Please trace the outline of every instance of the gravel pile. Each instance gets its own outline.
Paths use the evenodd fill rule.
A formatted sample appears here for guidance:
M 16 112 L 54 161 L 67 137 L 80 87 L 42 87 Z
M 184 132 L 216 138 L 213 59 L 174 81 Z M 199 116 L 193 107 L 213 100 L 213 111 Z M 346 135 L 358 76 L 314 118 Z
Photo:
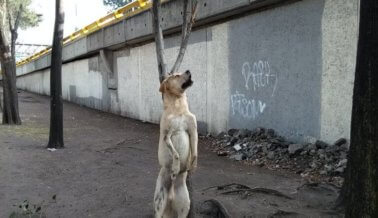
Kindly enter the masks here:
M 339 139 L 333 144 L 328 144 L 319 140 L 313 143 L 305 143 L 299 144 L 290 142 L 283 137 L 277 135 L 273 129 L 257 128 L 253 130 L 241 129 L 230 129 L 227 133 L 223 132 L 216 137 L 213 143 L 213 150 L 220 156 L 227 156 L 232 159 L 239 161 L 245 160 L 250 162 L 254 165 L 261 166 L 265 166 L 272 169 L 283 169 L 295 172 L 303 177 L 312 177 L 316 176 L 331 179 L 334 177 L 340 177 L 344 172 L 346 167 L 348 147 L 347 140 L 343 138 Z

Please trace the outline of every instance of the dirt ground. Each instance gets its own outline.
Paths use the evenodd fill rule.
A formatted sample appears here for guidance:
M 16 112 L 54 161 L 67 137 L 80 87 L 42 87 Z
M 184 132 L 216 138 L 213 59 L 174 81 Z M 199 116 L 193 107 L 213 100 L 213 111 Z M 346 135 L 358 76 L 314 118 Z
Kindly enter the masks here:
M 9 217 L 12 211 L 19 210 L 16 206 L 26 200 L 33 204 L 42 205 L 42 209 L 48 217 L 153 217 L 152 202 L 155 183 L 159 169 L 157 159 L 158 125 L 145 123 L 82 107 L 69 103 L 64 103 L 64 127 L 65 149 L 51 152 L 45 149 L 48 140 L 49 116 L 49 98 L 21 91 L 20 96 L 20 110 L 23 126 L 0 126 L 0 218 Z M 277 217 L 281 216 L 296 217 L 308 216 L 315 217 L 337 217 L 341 215 L 331 209 L 338 192 L 337 188 L 328 185 L 305 184 L 297 174 L 286 174 L 253 167 L 221 157 L 209 151 L 209 141 L 201 136 L 199 144 L 199 168 L 193 176 L 194 195 L 197 217 L 205 216 L 199 213 L 204 206 L 203 201 L 209 199 L 216 199 L 221 202 L 233 217 Z M 286 196 L 275 195 L 271 193 L 251 192 L 240 192 L 222 193 L 230 189 L 208 188 L 232 183 L 238 183 L 254 188 L 275 189 Z M 57 199 L 51 199 L 55 195 Z

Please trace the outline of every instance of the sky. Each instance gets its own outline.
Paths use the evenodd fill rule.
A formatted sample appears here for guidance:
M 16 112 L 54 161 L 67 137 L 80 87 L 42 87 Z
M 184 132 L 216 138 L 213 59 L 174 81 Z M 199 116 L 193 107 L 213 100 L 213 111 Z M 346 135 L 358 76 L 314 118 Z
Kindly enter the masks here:
M 101 17 L 105 16 L 110 8 L 103 5 L 103 0 L 64 0 L 65 19 L 64 28 L 64 37 L 70 34 L 76 30 L 81 28 L 87 25 Z M 20 30 L 18 38 L 17 43 L 46 44 L 51 45 L 53 36 L 53 31 L 55 15 L 55 0 L 32 0 L 32 4 L 29 6 L 33 9 L 38 13 L 42 14 L 43 18 L 42 22 L 37 27 L 31 28 L 24 30 Z

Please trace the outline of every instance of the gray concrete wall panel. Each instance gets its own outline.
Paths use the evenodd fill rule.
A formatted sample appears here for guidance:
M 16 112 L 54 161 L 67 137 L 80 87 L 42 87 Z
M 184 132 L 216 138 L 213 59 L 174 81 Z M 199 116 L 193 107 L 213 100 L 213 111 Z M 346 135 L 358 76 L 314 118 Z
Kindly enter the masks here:
M 192 33 L 180 71 L 189 69 L 193 72 L 194 86 L 187 91 L 191 110 L 196 114 L 201 132 L 209 132 L 216 134 L 231 128 L 248 128 L 263 127 L 276 129 L 278 133 L 296 141 L 307 141 L 319 138 L 331 143 L 341 137 L 349 138 L 358 27 L 358 0 L 304 0 L 246 14 L 198 29 Z M 65 63 L 63 69 L 63 98 L 90 107 L 153 123 L 158 123 L 162 112 L 162 104 L 157 71 L 155 44 L 147 41 L 141 44 L 126 44 L 131 41 L 144 40 L 152 32 L 151 15 L 148 11 L 89 35 L 81 41 L 82 50 L 92 54 L 105 46 L 114 49 L 113 45 L 121 42 L 123 32 L 127 43 L 113 51 L 106 51 L 108 64 L 112 63 L 112 71 L 97 54 L 92 57 Z M 223 11 L 228 11 L 254 4 L 265 4 L 279 1 L 256 1 L 252 0 L 212 1 L 200 0 L 200 17 L 212 19 Z M 49 94 L 49 69 L 20 76 L 17 82 L 19 88 L 43 94 Z M 164 5 L 162 12 L 163 26 L 168 29 L 181 25 L 181 1 L 173 1 Z M 171 35 L 165 38 L 165 51 L 168 67 L 172 66 L 179 50 L 181 35 Z M 17 68 L 18 75 L 34 71 L 36 66 L 41 67 L 46 60 L 38 60 Z M 71 54 L 67 47 L 65 58 Z M 74 56 L 82 53 L 73 51 Z

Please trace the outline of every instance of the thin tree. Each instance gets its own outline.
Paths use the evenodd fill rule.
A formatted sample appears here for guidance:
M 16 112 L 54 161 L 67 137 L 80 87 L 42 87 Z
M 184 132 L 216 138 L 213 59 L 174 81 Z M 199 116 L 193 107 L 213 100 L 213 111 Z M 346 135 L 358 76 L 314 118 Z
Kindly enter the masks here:
M 378 217 L 378 1 L 374 0 L 360 0 L 360 17 L 359 34 L 354 87 L 351 132 L 351 141 L 345 180 L 341 193 L 338 200 L 345 206 L 345 217 Z
M 36 26 L 41 20 L 41 16 L 32 11 L 27 8 L 31 2 L 30 0 L 14 0 L 10 1 L 6 0 L 0 0 L 1 7 L 0 12 L 1 16 L 0 29 L 0 55 L 1 69 L 3 76 L 3 118 L 2 120 L 3 124 L 21 124 L 21 120 L 19 115 L 18 100 L 18 95 L 16 85 L 16 69 L 15 46 L 18 35 L 17 33 L 19 28 L 24 28 Z M 10 37 L 10 43 L 8 42 Z
M 50 79 L 50 96 L 51 100 L 50 107 L 50 124 L 49 141 L 47 147 L 50 148 L 64 148 L 63 133 L 63 111 L 62 88 L 62 57 L 63 37 L 64 21 L 63 0 L 56 0 L 55 11 L 55 20 L 53 37 L 52 52 L 51 58 Z
M 152 12 L 153 16 L 153 28 L 155 40 L 157 58 L 158 66 L 159 79 L 160 83 L 170 74 L 177 72 L 182 62 L 187 46 L 189 38 L 191 33 L 192 27 L 195 21 L 198 8 L 198 2 L 195 0 L 183 0 L 183 20 L 181 38 L 181 42 L 179 52 L 175 62 L 173 66 L 169 72 L 167 70 L 167 66 L 165 61 L 164 52 L 164 42 L 163 31 L 160 22 L 160 12 L 161 0 L 153 0 Z M 194 217 L 194 205 L 192 196 L 193 192 L 193 189 L 191 181 L 191 176 L 189 172 L 188 174 L 186 183 L 188 188 L 190 199 L 190 209 L 188 217 Z

